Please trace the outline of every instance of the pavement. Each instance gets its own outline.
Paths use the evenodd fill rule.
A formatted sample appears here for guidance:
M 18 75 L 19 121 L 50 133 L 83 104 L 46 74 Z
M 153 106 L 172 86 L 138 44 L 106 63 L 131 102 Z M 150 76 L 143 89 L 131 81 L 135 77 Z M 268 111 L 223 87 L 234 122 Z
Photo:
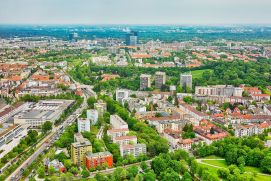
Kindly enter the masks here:
M 19 181 L 21 177 L 24 170 L 42 153 L 51 147 L 53 144 L 63 132 L 67 126 L 71 125 L 79 116 L 87 106 L 87 98 L 84 94 L 84 101 L 80 107 L 72 114 L 60 125 L 53 128 L 50 134 L 37 144 L 36 148 L 37 148 L 35 152 L 17 168 L 6 180 L 11 181 Z
M 104 126 L 101 126 L 97 135 L 96 136 L 97 139 L 102 139 L 103 135 Z

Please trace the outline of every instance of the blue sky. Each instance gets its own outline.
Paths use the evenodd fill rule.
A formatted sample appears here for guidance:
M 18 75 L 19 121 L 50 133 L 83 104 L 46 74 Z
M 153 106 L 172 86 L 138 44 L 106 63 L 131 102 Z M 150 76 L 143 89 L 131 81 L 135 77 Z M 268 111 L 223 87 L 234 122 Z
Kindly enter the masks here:
M 267 24 L 271 25 L 271 0 L 0 0 L 0 24 Z

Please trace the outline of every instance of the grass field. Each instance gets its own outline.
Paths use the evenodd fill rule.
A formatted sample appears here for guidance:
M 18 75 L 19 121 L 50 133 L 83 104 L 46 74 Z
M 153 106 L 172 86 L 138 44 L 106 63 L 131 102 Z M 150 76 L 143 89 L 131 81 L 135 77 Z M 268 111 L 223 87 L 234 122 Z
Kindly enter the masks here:
M 210 164 L 216 166 L 223 167 L 227 167 L 225 160 L 202 160 L 202 162 Z
M 201 78 L 204 71 L 208 71 L 213 72 L 213 70 L 209 69 L 206 69 L 202 70 L 197 70 L 191 71 L 191 73 L 194 79 L 195 78 Z
M 203 163 L 198 163 L 201 165 L 205 167 L 206 167 L 213 172 L 217 173 L 218 168 L 210 166 L 212 165 L 225 168 L 228 167 L 228 166 L 225 161 L 226 160 L 202 160 Z M 261 172 L 259 168 L 252 167 L 248 166 L 245 166 L 245 170 L 246 172 L 250 172 L 252 174 L 253 172 L 257 173 L 256 180 L 257 181 L 270 181 L 271 179 L 271 175 L 269 176 L 265 175 L 261 175 Z M 208 159 L 214 159 L 217 157 L 215 156 L 211 156 L 207 157 L 204 158 Z M 204 163 L 211 164 L 209 165 L 205 165 Z M 217 158 L 219 158 L 218 156 Z
M 224 158 L 214 155 L 209 155 L 211 156 L 207 156 L 203 158 L 200 159 L 222 159 Z

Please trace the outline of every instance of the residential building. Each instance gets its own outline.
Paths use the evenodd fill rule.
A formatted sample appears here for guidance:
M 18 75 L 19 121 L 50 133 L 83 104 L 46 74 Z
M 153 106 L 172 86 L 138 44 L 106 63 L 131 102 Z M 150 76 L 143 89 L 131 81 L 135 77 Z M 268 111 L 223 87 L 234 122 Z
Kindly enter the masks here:
M 62 172 L 62 173 L 66 171 L 65 167 L 62 162 L 59 162 L 61 161 L 55 159 L 51 161 L 49 160 L 51 159 L 46 158 L 44 161 L 45 168 L 48 172 L 49 167 L 53 167 L 54 168 L 56 172 Z
M 198 137 L 202 138 L 208 145 L 212 143 L 214 141 L 220 140 L 226 138 L 224 137 L 228 137 L 229 135 L 228 133 L 219 127 L 210 122 L 211 121 L 206 120 L 202 120 L 201 122 L 200 120 L 199 126 L 194 126 L 194 128 L 193 129 L 197 136 Z
M 123 99 L 127 99 L 129 96 L 129 90 L 122 89 L 118 89 L 117 91 L 116 89 L 116 101 L 117 101 L 122 104 L 124 104 L 123 101 Z
M 243 89 L 239 87 L 234 87 L 230 85 L 217 85 L 213 86 L 196 86 L 195 89 L 195 95 L 210 96 L 214 96 L 229 97 L 233 97 L 231 96 L 238 97 L 242 97 L 242 95 Z
M 146 154 L 146 145 L 144 144 L 135 144 L 133 145 L 130 144 L 126 145 L 121 145 L 120 148 L 120 152 L 121 156 L 123 156 L 132 155 L 136 157 L 142 154 Z
M 108 152 L 101 152 L 95 153 L 87 152 L 86 155 L 85 160 L 86 158 L 85 163 L 86 163 L 85 165 L 87 169 L 96 168 L 98 166 L 103 166 L 105 163 L 107 167 L 112 167 L 113 165 L 113 156 L 110 152 L 106 151 Z
M 121 118 L 117 115 L 110 115 L 110 123 L 113 129 L 128 129 L 128 124 Z
M 192 89 L 192 74 L 184 73 L 186 74 L 181 74 L 180 77 L 180 84 L 182 88 L 188 88 Z
M 271 122 L 262 122 L 264 123 L 256 124 L 251 124 L 243 125 L 239 125 L 234 128 L 234 135 L 237 137 L 250 136 L 255 135 L 262 134 L 265 129 L 270 128 L 271 128 Z
M 119 145 L 120 147 L 120 145 L 137 144 L 137 137 L 135 136 L 120 136 L 118 137 L 114 137 L 113 139 L 113 143 L 115 143 Z
M 155 86 L 157 89 L 161 89 L 161 88 L 166 82 L 166 73 L 164 72 L 156 72 L 155 75 Z
M 195 125 L 199 125 L 199 122 L 204 119 L 209 119 L 209 115 L 208 115 L 205 113 L 203 113 L 197 110 L 193 107 L 190 105 L 189 105 L 182 101 L 179 101 L 179 109 L 185 113 L 186 114 L 190 115 L 193 119 L 189 120 Z
M 81 165 L 85 165 L 85 154 L 88 152 L 92 152 L 92 146 L 90 142 L 86 139 L 79 133 L 76 133 L 74 136 L 75 142 L 71 144 L 71 159 L 73 163 L 79 166 Z
M 87 110 L 87 119 L 89 119 L 90 120 L 92 125 L 95 125 L 97 123 L 98 119 L 98 115 L 99 115 L 98 111 L 94 109 L 89 109 L 91 110 Z
M 107 110 L 107 104 L 101 100 L 97 100 L 99 101 L 96 103 L 94 103 L 94 110 L 95 108 L 98 112 L 98 116 L 103 117 L 104 114 Z
M 77 123 L 78 131 L 79 133 L 84 132 L 90 132 L 90 120 L 89 119 L 79 118 L 78 117 Z
M 187 151 L 191 150 L 193 144 L 198 144 L 203 142 L 203 139 L 199 137 L 195 137 L 197 138 L 187 139 L 181 139 L 178 144 L 178 149 L 182 149 Z
M 107 135 L 111 137 L 112 139 L 116 139 L 114 138 L 117 137 L 125 136 L 129 133 L 129 129 L 127 128 L 123 128 L 125 129 L 113 129 L 107 130 Z
M 143 74 L 141 74 L 140 79 L 140 90 L 144 90 L 151 87 L 151 75 Z

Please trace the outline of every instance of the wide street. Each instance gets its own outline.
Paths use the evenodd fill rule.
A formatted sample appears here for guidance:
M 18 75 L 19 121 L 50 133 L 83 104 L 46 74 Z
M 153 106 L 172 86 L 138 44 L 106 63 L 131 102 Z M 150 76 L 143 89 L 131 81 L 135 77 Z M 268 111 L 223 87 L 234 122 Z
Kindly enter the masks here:
M 72 124 L 79 116 L 83 111 L 83 110 L 87 108 L 87 101 L 88 95 L 84 95 L 84 100 L 80 107 L 73 112 L 61 125 L 54 127 L 49 135 L 48 135 L 41 141 L 37 144 L 35 152 L 17 168 L 7 179 L 8 180 L 12 181 L 16 181 L 20 180 L 22 174 L 25 169 L 42 153 L 51 146 L 52 146 L 55 141 L 63 132 L 67 126 Z

